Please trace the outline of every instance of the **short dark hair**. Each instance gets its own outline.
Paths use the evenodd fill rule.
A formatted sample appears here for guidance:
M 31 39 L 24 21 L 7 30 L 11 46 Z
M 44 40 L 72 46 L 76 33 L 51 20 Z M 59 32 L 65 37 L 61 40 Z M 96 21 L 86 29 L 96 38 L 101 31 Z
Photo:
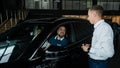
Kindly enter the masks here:
M 98 14 L 98 15 L 102 16 L 103 14 L 103 10 L 104 10 L 102 6 L 98 5 L 94 5 L 93 7 L 89 8 L 89 10 L 92 10 L 97 12 Z

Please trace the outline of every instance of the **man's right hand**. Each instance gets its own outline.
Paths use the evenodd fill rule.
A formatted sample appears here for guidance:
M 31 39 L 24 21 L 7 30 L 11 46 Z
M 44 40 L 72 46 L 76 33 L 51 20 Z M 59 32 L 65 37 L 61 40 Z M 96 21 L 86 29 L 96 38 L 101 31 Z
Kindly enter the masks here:
M 82 44 L 81 48 L 82 48 L 84 52 L 88 52 L 89 47 L 90 49 L 90 44 Z

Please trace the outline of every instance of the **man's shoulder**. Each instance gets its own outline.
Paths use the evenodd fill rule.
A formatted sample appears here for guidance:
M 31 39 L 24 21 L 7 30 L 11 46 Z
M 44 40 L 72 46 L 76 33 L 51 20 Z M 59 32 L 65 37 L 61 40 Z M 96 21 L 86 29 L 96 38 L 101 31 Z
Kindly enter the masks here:
M 53 36 L 49 39 L 53 39 L 57 36 Z
M 67 43 L 68 43 L 68 39 L 66 38 L 65 37 L 63 41 Z
M 55 36 L 53 36 L 48 40 L 50 41 L 54 40 Z
M 107 29 L 112 27 L 106 22 L 103 22 L 101 25 L 102 28 L 103 26 L 103 29 L 107 28 Z
M 68 41 L 67 37 L 66 39 L 65 37 L 64 40 Z

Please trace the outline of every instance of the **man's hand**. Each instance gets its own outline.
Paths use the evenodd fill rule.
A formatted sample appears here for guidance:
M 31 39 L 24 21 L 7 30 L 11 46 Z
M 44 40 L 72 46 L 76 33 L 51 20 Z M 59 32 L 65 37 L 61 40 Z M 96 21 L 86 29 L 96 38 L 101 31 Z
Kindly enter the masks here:
M 89 47 L 90 49 L 90 44 L 82 44 L 81 48 L 82 48 L 84 52 L 88 52 Z

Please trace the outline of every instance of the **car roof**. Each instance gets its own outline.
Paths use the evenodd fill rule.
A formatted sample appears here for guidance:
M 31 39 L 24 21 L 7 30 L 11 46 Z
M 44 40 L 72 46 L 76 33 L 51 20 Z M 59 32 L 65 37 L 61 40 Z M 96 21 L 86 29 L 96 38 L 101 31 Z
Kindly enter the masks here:
M 39 23 L 37 24 L 42 23 L 48 24 L 53 23 L 60 24 L 63 20 L 63 22 L 68 21 L 88 21 L 86 19 L 76 18 L 66 17 L 63 17 L 59 18 L 47 18 L 35 19 L 30 19 L 23 22 L 26 23 L 34 23 L 32 24 Z M 61 22 L 56 22 L 59 21 Z
M 33 19 L 25 20 L 24 23 L 34 23 L 32 24 L 37 23 L 39 23 L 37 24 L 42 23 L 53 23 L 54 20 L 56 20 L 56 18 L 43 18 L 39 19 Z

